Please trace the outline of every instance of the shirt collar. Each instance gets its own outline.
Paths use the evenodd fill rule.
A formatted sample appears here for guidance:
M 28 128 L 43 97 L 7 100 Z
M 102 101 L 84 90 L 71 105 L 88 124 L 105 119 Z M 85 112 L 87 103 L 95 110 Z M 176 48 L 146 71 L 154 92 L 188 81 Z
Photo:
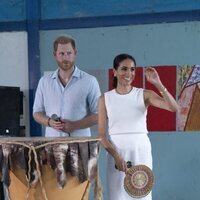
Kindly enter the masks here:
M 78 79 L 81 75 L 81 72 L 79 68 L 76 66 L 75 65 L 74 73 L 73 71 L 72 77 L 77 77 Z M 58 78 L 58 73 L 59 69 L 57 69 L 52 75 L 52 77 L 53 79 Z

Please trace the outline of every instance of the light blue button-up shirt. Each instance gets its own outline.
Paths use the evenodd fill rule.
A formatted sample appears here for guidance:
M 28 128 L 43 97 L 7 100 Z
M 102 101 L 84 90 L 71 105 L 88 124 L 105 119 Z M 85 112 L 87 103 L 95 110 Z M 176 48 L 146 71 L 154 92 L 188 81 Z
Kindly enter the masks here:
M 33 107 L 33 113 L 38 112 L 44 112 L 48 116 L 52 116 L 52 114 L 55 114 L 63 119 L 74 121 L 79 120 L 91 114 L 97 113 L 97 109 L 98 99 L 100 95 L 100 90 L 99 85 L 95 77 L 87 73 L 82 71 L 75 66 L 75 69 L 68 84 L 64 87 L 60 82 L 58 75 L 58 69 L 54 72 L 43 76 L 40 80 L 36 91 L 34 104 Z M 49 137 L 53 137 L 68 136 L 69 134 L 64 132 L 60 132 L 50 127 L 46 127 L 45 136 Z M 70 136 L 91 136 L 90 128 L 76 130 L 70 133 Z

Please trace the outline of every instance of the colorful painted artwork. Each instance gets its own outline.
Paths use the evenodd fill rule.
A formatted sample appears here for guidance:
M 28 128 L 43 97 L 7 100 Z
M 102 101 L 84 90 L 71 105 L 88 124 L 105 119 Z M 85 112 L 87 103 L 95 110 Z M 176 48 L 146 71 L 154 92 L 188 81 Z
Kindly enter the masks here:
M 200 65 L 192 65 L 194 66 L 188 65 L 181 65 L 183 66 L 178 66 L 178 83 L 179 93 L 178 98 L 179 110 L 177 120 L 177 127 L 178 131 L 199 131 L 200 129 Z

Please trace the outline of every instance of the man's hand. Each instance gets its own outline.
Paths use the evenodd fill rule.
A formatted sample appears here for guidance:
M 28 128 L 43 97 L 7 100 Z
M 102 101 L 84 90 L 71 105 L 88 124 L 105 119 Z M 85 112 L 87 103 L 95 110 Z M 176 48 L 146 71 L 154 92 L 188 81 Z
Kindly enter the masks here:
M 69 133 L 75 130 L 75 125 L 74 127 L 75 123 L 74 122 L 67 120 L 62 120 L 62 122 L 64 125 L 62 131 L 65 132 Z

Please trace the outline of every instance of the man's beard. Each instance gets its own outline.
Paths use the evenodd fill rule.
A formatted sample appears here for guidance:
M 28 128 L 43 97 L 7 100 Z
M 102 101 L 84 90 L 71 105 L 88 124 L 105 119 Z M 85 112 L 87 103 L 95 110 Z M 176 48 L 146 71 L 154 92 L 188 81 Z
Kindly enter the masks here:
M 74 66 L 74 62 L 64 61 L 66 62 L 57 62 L 59 67 L 63 70 L 66 71 L 64 70 L 69 70 L 70 69 Z

